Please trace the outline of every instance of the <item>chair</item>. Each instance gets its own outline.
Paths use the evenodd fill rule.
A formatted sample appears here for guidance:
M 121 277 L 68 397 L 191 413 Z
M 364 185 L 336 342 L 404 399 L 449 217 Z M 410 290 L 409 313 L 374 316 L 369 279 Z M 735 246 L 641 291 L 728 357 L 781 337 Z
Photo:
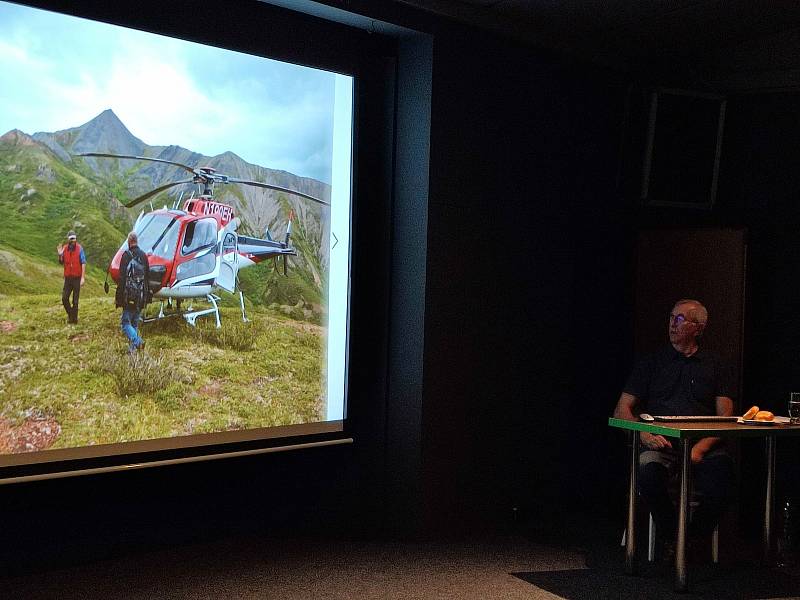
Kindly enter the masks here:
M 649 518 L 648 531 L 648 561 L 652 563 L 655 559 L 656 527 L 652 514 L 648 513 Z M 719 525 L 718 523 L 712 533 L 711 548 L 712 562 L 718 565 L 719 559 Z M 690 516 L 694 509 L 699 506 L 699 502 L 695 501 L 691 501 L 689 505 L 690 509 Z M 627 529 L 625 529 L 622 537 L 621 546 L 626 546 Z

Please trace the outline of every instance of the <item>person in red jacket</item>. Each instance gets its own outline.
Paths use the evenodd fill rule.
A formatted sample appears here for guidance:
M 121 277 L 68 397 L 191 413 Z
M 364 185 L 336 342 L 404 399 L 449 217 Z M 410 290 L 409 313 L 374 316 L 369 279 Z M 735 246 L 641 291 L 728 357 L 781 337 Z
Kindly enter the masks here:
M 64 283 L 62 293 L 62 303 L 67 313 L 67 323 L 74 324 L 78 323 L 78 308 L 80 289 L 85 283 L 85 267 L 86 261 L 83 248 L 77 242 L 77 237 L 75 231 L 69 231 L 67 238 L 67 245 L 59 244 L 57 248 L 59 261 L 64 267 Z M 73 300 L 70 302 L 70 295 Z

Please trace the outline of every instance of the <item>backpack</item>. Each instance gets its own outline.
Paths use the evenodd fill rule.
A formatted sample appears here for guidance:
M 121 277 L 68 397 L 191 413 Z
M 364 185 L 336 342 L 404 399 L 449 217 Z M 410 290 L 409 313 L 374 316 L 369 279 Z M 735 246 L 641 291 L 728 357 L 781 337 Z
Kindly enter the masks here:
M 123 293 L 123 299 L 126 304 L 135 307 L 138 311 L 145 303 L 145 268 L 136 255 L 128 250 L 130 259 L 126 268 L 126 275 Z

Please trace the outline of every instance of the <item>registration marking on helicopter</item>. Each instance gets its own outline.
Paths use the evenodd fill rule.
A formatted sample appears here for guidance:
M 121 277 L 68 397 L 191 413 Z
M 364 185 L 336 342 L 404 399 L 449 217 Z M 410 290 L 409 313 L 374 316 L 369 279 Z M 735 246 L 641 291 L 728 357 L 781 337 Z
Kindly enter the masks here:
M 233 218 L 233 210 L 231 206 L 211 201 L 204 201 L 200 207 L 202 214 L 207 215 L 219 215 L 223 221 L 228 222 Z

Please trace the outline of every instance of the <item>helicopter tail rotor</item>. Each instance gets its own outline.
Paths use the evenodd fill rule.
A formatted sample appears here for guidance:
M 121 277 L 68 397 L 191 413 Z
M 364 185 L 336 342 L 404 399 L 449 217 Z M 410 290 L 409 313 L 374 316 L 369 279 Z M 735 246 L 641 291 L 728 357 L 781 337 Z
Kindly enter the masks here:
M 292 226 L 292 224 L 294 217 L 294 210 L 291 210 L 289 216 L 284 243 L 287 247 L 289 246 Z
M 293 219 L 294 219 L 294 210 L 291 210 L 289 216 L 284 243 L 284 245 L 288 248 L 290 245 L 291 232 Z M 288 258 L 285 253 L 283 256 L 283 272 L 284 276 L 288 276 Z

